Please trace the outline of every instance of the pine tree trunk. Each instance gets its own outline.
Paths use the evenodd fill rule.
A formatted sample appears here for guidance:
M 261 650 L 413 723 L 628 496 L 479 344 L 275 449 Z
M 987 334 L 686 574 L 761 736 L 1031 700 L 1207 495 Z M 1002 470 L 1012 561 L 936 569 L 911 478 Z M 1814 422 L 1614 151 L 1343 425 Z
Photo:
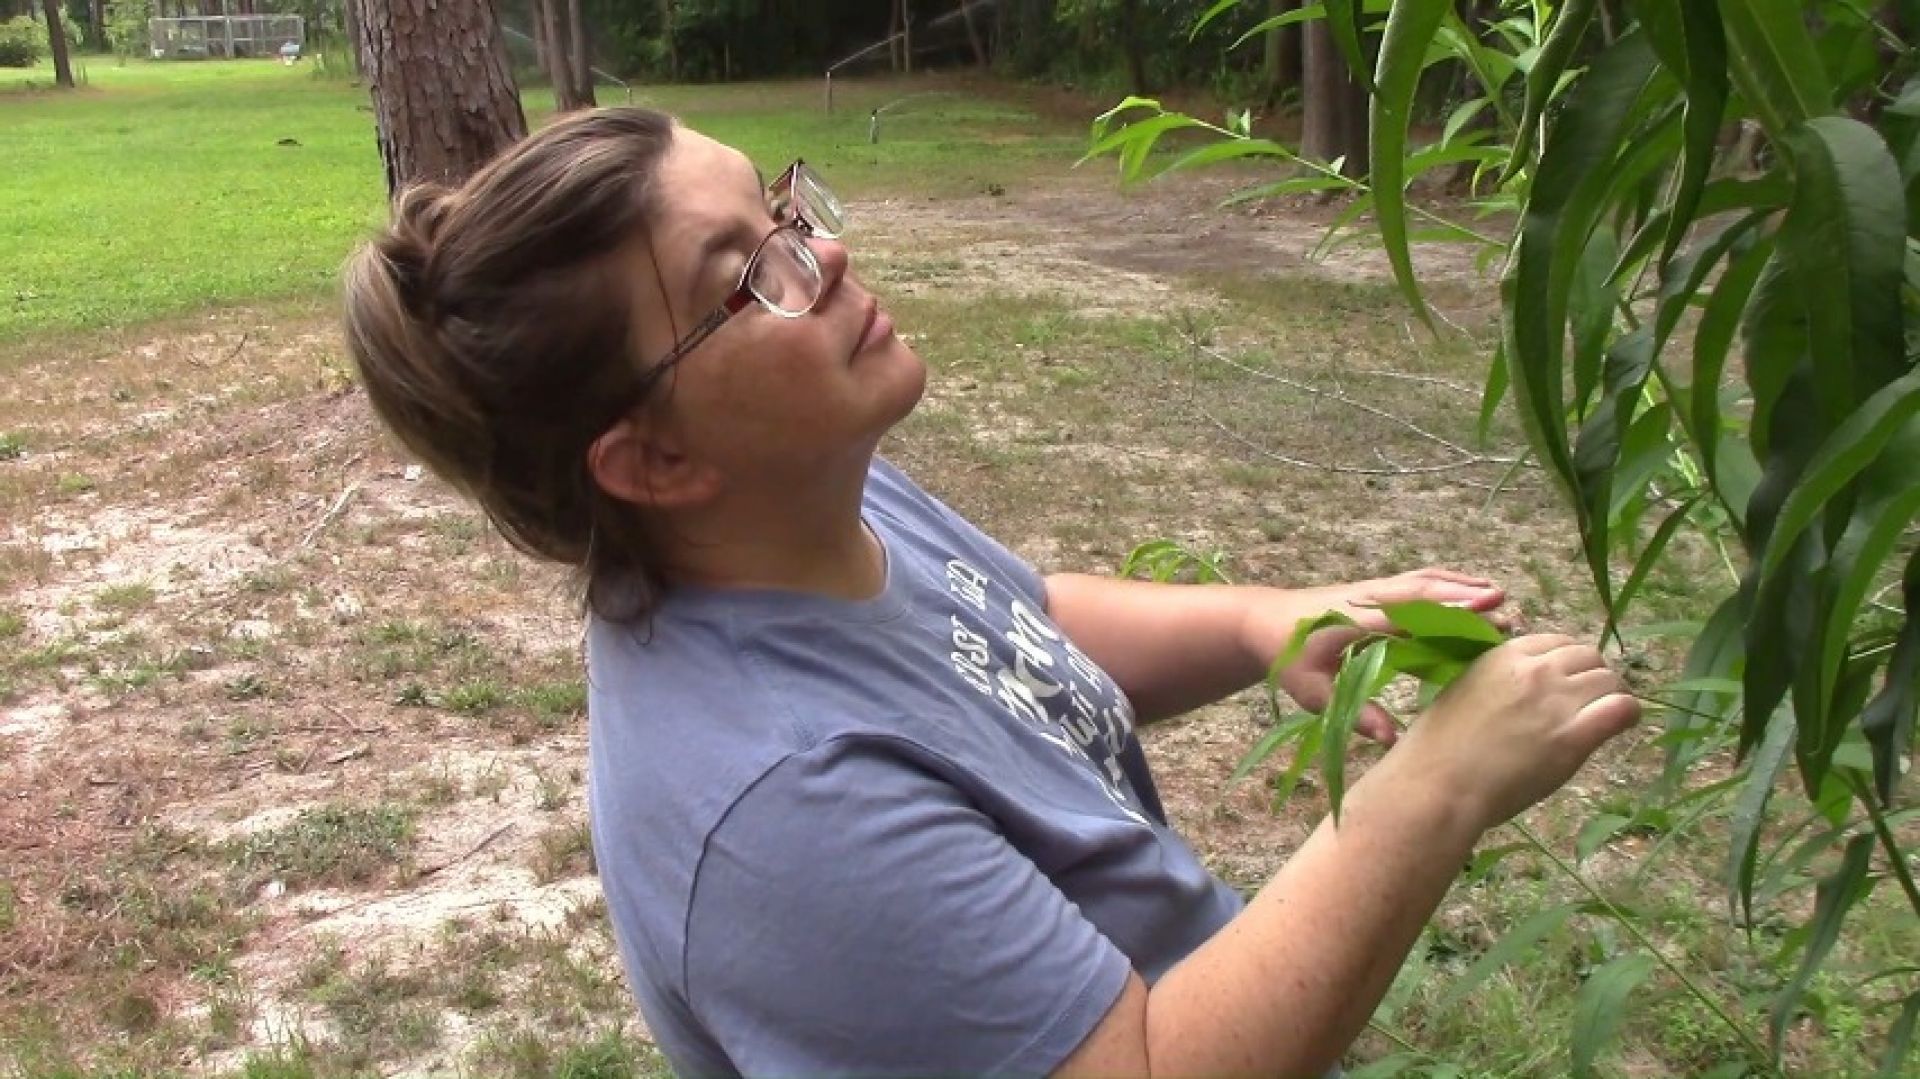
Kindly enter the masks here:
M 371 91 L 379 150 L 385 169 L 389 198 L 418 181 L 457 185 L 495 155 L 525 136 L 527 130 L 498 23 L 488 0 L 360 0 L 361 69 Z
M 1267 86 L 1267 102 L 1270 106 L 1278 102 L 1287 91 L 1299 89 L 1301 80 L 1302 50 L 1300 25 L 1296 23 L 1268 31 L 1265 36 L 1263 73 Z M 1269 0 L 1268 17 L 1277 17 L 1297 8 L 1301 0 Z
M 975 58 L 976 66 L 984 71 L 989 66 L 988 53 L 974 19 L 970 4 L 972 0 L 961 0 L 960 12 L 964 23 L 971 50 Z
M 1143 44 L 1140 39 L 1138 0 L 1123 0 L 1120 11 L 1120 31 L 1125 59 L 1133 95 L 1144 95 L 1148 93 Z
M 531 7 L 532 36 L 535 62 L 535 67 L 542 72 L 549 71 L 549 63 L 547 57 L 548 44 L 546 36 L 545 21 L 542 15 L 540 0 L 533 0 Z
M 676 82 L 679 78 L 679 68 L 677 47 L 675 33 L 675 9 L 674 0 L 659 0 L 661 31 L 666 51 L 669 79 Z
M 352 67 L 356 75 L 361 71 L 363 48 L 359 8 L 363 0 L 342 0 L 342 31 L 345 37 Z
M 1342 174 L 1353 179 L 1367 173 L 1367 95 L 1364 85 L 1353 77 L 1334 42 L 1324 18 L 1310 22 L 1305 33 L 1303 95 L 1302 153 L 1324 161 L 1343 159 Z
M 569 33 L 572 46 L 572 73 L 574 80 L 576 107 L 589 108 L 597 104 L 594 91 L 592 71 L 590 61 L 591 50 L 581 12 L 580 0 L 568 0 Z
M 61 18 L 58 0 L 42 0 L 43 10 L 55 72 L 55 82 L 60 87 L 71 89 L 75 86 L 65 33 Z
M 538 0 L 541 19 L 545 28 L 547 43 L 547 74 L 555 99 L 556 112 L 569 112 L 584 107 L 578 96 L 578 82 L 572 70 L 572 45 L 567 31 L 568 25 L 560 6 L 563 0 Z
M 904 0 L 893 0 L 890 10 L 889 37 L 889 52 L 893 72 L 900 73 L 902 66 L 902 57 L 900 43 L 902 31 L 902 13 Z

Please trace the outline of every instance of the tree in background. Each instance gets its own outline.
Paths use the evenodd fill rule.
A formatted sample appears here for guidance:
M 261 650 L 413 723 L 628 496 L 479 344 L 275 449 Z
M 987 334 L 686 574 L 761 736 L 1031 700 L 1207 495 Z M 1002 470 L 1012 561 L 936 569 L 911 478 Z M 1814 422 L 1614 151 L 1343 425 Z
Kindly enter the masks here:
M 499 152 L 525 136 L 527 129 L 498 23 L 489 0 L 359 0 L 361 70 L 369 86 L 375 112 L 376 134 L 390 198 L 417 181 L 457 184 Z
M 75 86 L 70 60 L 67 40 L 57 0 L 43 0 L 43 9 L 51 54 L 55 70 L 55 81 L 58 86 L 70 89 Z

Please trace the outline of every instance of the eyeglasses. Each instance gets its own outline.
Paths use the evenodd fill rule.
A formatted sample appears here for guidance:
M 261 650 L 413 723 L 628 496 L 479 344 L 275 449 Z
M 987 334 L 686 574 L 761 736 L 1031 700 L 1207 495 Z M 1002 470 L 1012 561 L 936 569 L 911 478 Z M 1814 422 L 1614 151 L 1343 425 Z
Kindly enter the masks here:
M 731 317 L 756 302 L 777 316 L 792 319 L 808 314 L 817 304 L 824 290 L 824 275 L 807 238 L 837 239 L 846 225 L 842 205 L 814 169 L 797 159 L 767 187 L 768 204 L 778 224 L 761 240 L 749 257 L 735 288 L 722 304 L 697 323 L 644 377 L 649 385 L 700 345 Z

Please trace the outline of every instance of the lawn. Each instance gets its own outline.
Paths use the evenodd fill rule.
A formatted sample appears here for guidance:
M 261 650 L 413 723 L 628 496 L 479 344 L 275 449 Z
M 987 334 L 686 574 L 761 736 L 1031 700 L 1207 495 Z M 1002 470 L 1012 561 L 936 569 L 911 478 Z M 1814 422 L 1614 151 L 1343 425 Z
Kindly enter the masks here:
M 237 302 L 324 297 L 353 243 L 381 221 L 384 191 L 364 89 L 272 62 L 126 63 L 95 59 L 86 65 L 87 87 L 71 95 L 48 92 L 48 70 L 0 71 L 0 140 L 9 158 L 0 179 L 0 342 L 49 331 L 115 326 Z M 949 88 L 873 83 L 840 88 L 834 113 L 826 114 L 818 85 L 804 82 L 747 88 L 636 88 L 633 101 L 673 111 L 691 124 L 744 149 L 770 174 L 797 155 L 815 162 L 855 199 L 913 192 L 948 194 L 1007 188 L 1043 169 L 1070 163 L 1081 147 L 1080 126 L 1044 117 L 1016 103 Z M 529 120 L 537 125 L 552 111 L 548 94 L 528 94 Z M 883 107 L 878 146 L 869 142 L 869 113 Z M 619 87 L 604 87 L 603 104 L 624 103 Z M 993 154 L 978 152 L 990 135 Z

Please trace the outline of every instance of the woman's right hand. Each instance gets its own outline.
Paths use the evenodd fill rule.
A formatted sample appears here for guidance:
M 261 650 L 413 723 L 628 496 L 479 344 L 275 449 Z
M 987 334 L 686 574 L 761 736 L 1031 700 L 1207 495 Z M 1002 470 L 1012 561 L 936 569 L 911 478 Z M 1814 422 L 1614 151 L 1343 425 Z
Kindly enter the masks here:
M 1392 753 L 1428 782 L 1436 781 L 1469 802 L 1485 830 L 1505 821 L 1563 786 L 1600 745 L 1638 723 L 1641 708 L 1596 649 L 1564 635 L 1542 634 L 1515 638 L 1487 652 L 1440 695 L 1426 715 L 1411 726 Z

